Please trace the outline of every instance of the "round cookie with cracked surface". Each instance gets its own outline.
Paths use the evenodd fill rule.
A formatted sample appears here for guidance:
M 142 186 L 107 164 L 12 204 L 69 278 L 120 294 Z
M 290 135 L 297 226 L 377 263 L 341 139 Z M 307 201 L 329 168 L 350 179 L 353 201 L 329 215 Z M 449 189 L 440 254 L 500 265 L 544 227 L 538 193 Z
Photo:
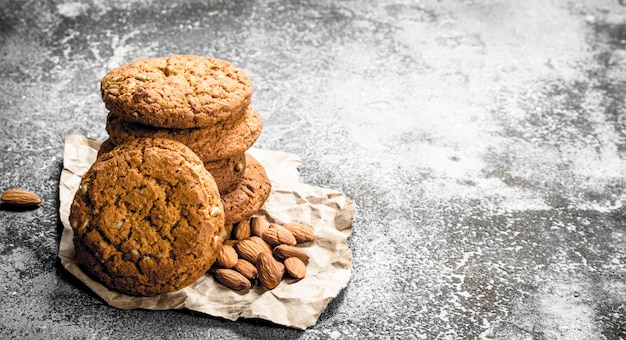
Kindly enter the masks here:
M 109 112 L 105 128 L 109 135 L 109 139 L 116 145 L 138 138 L 165 138 L 175 140 L 188 146 L 205 162 L 217 161 L 238 154 L 242 154 L 254 144 L 262 132 L 262 119 L 258 112 L 249 106 L 247 107 L 243 116 L 231 123 L 218 123 L 210 127 L 200 128 L 179 129 L 157 128 L 146 125 L 126 122 L 121 114 L 115 111 Z
M 124 120 L 160 127 L 177 128 L 207 127 L 220 122 L 226 122 L 240 117 L 251 102 L 252 86 L 250 79 L 242 69 L 224 60 L 193 55 L 173 55 L 165 57 L 140 59 L 113 69 L 106 74 L 101 81 L 101 95 L 106 107 L 123 115 Z
M 246 168 L 243 177 L 236 188 L 232 191 L 222 196 L 225 214 L 225 224 L 227 225 L 236 223 L 240 221 L 248 219 L 261 208 L 269 196 L 271 189 L 271 183 L 266 174 L 264 167 L 253 157 L 246 153 Z
M 183 144 L 168 139 L 138 139 L 116 147 L 100 156 L 83 176 L 71 206 L 69 219 L 74 233 L 73 240 L 77 257 L 87 271 L 109 288 L 131 295 L 150 296 L 176 291 L 189 285 L 202 276 L 214 262 L 223 241 L 224 212 L 217 186 L 199 158 Z

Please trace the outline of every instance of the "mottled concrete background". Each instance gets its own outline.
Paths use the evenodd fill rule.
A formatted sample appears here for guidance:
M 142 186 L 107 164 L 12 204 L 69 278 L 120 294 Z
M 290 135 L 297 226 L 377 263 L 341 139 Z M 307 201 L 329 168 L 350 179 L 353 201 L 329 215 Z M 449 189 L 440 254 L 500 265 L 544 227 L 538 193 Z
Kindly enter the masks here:
M 37 192 L 45 201 L 38 209 L 25 211 L 0 210 L 0 338 L 166 339 L 353 339 L 380 338 L 405 339 L 626 339 L 626 101 L 626 9 L 615 0 L 539 0 L 517 1 L 494 0 L 272 1 L 60 0 L 40 1 L 0 0 L 0 190 L 19 187 Z M 302 332 L 254 320 L 233 322 L 184 311 L 123 311 L 107 306 L 60 267 L 56 258 L 61 226 L 58 215 L 58 188 L 65 134 L 77 133 L 104 140 L 105 109 L 99 97 L 98 82 L 108 70 L 134 59 L 180 53 L 198 54 L 226 59 L 244 68 L 256 86 L 252 104 L 263 116 L 264 130 L 255 147 L 293 152 L 302 157 L 301 176 L 304 182 L 343 191 L 356 202 L 358 210 L 349 244 L 355 256 L 351 284 L 329 305 L 316 326 Z

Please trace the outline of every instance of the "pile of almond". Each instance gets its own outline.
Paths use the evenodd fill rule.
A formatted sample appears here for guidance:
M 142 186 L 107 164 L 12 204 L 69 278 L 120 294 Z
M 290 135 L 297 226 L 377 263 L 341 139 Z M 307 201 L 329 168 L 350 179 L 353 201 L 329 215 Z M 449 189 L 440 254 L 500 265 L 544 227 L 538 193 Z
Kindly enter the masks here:
M 262 217 L 253 217 L 249 220 L 245 220 L 235 224 L 230 232 L 231 237 L 224 242 L 212 270 L 214 276 L 221 284 L 238 291 L 249 289 L 256 280 L 261 286 L 271 290 L 278 286 L 285 276 L 298 280 L 304 278 L 306 274 L 306 266 L 309 256 L 302 247 L 295 246 L 315 240 L 314 228 L 301 223 L 288 223 L 284 224 L 270 223 Z

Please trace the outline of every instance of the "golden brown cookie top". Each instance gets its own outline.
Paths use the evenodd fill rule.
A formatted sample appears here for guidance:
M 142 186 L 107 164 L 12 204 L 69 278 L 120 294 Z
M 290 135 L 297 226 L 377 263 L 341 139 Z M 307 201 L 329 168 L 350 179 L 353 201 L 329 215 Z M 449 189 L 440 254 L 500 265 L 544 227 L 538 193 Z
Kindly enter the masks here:
M 260 114 L 249 105 L 242 117 L 231 123 L 219 123 L 209 127 L 201 128 L 179 129 L 156 128 L 146 125 L 126 122 L 118 112 L 111 111 L 107 118 L 106 129 L 113 144 L 120 144 L 133 139 L 146 137 L 155 138 L 165 138 L 175 140 L 188 146 L 205 162 L 220 160 L 238 154 L 242 154 L 254 144 L 262 132 L 262 120 Z
M 252 87 L 251 81 L 242 69 L 224 60 L 192 55 L 171 55 L 173 56 L 137 60 L 111 70 L 101 81 L 101 95 L 106 107 L 110 110 L 124 115 L 124 120 L 160 127 L 180 128 L 204 127 L 238 118 L 251 101 Z
M 221 234 L 224 226 L 224 212 L 217 186 L 199 158 L 188 148 L 181 143 L 164 139 L 138 139 L 119 146 L 99 157 L 83 177 L 71 205 L 70 222 L 74 232 L 74 242 L 77 256 L 88 270 L 106 285 L 124 293 L 147 296 L 175 291 L 192 283 L 205 273 L 215 260 L 219 248 L 222 242 Z

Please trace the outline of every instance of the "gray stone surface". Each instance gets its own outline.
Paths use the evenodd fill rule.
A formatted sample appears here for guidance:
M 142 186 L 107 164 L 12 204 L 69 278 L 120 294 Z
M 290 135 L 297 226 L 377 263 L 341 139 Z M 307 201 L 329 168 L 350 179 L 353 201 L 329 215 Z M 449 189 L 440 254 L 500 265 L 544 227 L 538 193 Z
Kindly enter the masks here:
M 37 192 L 44 200 L 38 209 L 23 211 L 0 209 L 0 338 L 117 339 L 238 339 L 373 339 L 626 339 L 626 105 L 626 9 L 615 0 L 443 1 L 197 1 L 134 0 L 40 1 L 0 0 L 0 190 L 19 187 Z M 104 140 L 105 110 L 98 93 L 98 81 L 109 69 L 134 59 L 180 53 L 200 54 L 229 60 L 245 69 L 256 85 L 252 103 L 264 119 L 264 130 L 255 147 L 293 152 L 302 157 L 301 175 L 304 182 L 343 191 L 358 204 L 350 244 L 354 254 L 353 274 L 348 287 L 330 304 L 315 326 L 302 332 L 255 320 L 229 321 L 184 311 L 117 310 L 106 305 L 61 268 L 56 257 L 61 227 L 58 214 L 58 188 L 65 134 L 78 133 Z

